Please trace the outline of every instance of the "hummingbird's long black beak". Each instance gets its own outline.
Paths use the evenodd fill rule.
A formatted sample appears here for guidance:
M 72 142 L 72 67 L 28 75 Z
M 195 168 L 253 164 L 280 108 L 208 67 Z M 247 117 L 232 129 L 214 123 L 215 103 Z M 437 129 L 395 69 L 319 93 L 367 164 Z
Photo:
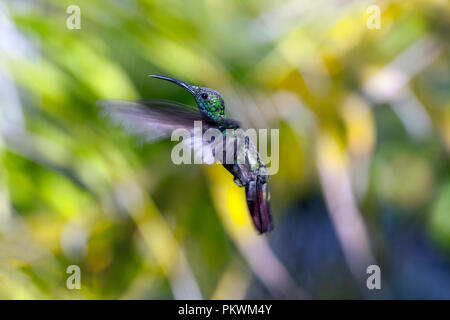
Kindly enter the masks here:
M 167 77 L 158 75 L 147 75 L 150 77 L 166 80 L 174 83 L 182 87 L 192 94 L 192 95 L 196 95 L 195 94 L 193 87 L 183 82 L 182 81 Z

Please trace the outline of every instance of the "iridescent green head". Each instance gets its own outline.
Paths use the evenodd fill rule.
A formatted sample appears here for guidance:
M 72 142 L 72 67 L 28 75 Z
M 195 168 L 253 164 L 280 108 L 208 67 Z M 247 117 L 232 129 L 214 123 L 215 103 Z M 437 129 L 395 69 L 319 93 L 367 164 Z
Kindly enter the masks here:
M 148 75 L 151 77 L 166 80 L 174 83 L 182 87 L 192 94 L 196 102 L 198 107 L 201 114 L 204 119 L 211 120 L 220 124 L 224 121 L 229 122 L 225 115 L 225 110 L 224 101 L 221 96 L 217 91 L 204 87 L 200 87 L 189 85 L 181 81 L 175 79 L 157 75 Z

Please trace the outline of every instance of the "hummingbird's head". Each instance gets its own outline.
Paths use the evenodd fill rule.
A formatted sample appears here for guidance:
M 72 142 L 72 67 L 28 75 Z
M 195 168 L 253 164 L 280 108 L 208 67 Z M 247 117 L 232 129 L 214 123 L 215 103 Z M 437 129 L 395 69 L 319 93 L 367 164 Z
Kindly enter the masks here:
M 174 83 L 182 87 L 192 94 L 196 102 L 200 112 L 202 116 L 206 118 L 214 121 L 218 121 L 225 117 L 224 109 L 225 111 L 224 101 L 220 94 L 216 91 L 212 89 L 204 87 L 200 87 L 189 85 L 181 81 L 175 79 L 157 75 L 148 75 L 151 77 L 166 80 Z

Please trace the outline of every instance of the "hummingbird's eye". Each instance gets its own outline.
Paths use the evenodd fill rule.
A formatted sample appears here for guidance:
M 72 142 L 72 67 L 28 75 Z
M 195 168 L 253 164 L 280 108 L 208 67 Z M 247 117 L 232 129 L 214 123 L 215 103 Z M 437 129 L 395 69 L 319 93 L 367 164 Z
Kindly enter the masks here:
M 202 99 L 206 100 L 208 98 L 208 94 L 204 93 L 202 93 L 201 96 Z

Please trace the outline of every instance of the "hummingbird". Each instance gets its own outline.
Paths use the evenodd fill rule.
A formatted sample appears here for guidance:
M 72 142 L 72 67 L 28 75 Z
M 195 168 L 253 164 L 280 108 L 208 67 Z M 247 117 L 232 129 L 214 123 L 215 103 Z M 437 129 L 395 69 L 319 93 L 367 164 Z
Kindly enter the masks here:
M 217 143 L 221 143 L 225 153 L 218 161 L 234 176 L 234 182 L 240 187 L 244 187 L 248 207 L 254 226 L 260 234 L 272 231 L 273 225 L 270 210 L 270 194 L 268 186 L 269 176 L 266 167 L 253 143 L 242 129 L 240 123 L 228 117 L 225 113 L 225 103 L 219 92 L 209 88 L 191 85 L 176 79 L 158 75 L 148 75 L 150 77 L 169 81 L 187 90 L 193 97 L 197 105 L 197 109 L 190 106 L 171 101 L 159 100 L 140 100 L 135 102 L 123 101 L 100 101 L 104 114 L 116 124 L 120 125 L 130 134 L 140 136 L 146 142 L 151 142 L 169 137 L 174 130 L 181 128 L 194 132 L 194 121 L 201 121 L 203 131 L 213 128 L 220 131 L 224 139 L 219 139 Z M 215 147 L 214 142 L 202 141 L 202 147 L 211 149 Z M 226 155 L 232 153 L 231 161 L 224 161 Z

